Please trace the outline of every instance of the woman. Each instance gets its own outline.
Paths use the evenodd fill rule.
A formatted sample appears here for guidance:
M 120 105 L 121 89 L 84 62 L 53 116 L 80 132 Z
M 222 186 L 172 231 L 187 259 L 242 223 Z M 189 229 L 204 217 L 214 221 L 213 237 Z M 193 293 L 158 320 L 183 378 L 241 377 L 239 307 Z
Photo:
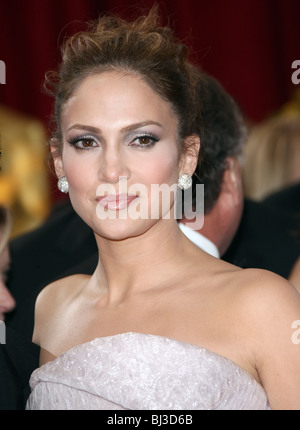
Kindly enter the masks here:
M 260 201 L 285 188 L 300 182 L 300 117 L 299 112 L 295 111 L 287 112 L 283 112 L 273 116 L 252 127 L 245 149 L 245 157 L 243 169 L 243 176 L 244 192 L 246 197 L 255 200 Z
M 12 311 L 15 307 L 15 300 L 10 293 L 6 285 L 7 271 L 8 273 L 10 262 L 10 258 L 8 246 L 8 242 L 11 230 L 11 220 L 10 215 L 7 209 L 3 207 L 0 207 L 0 320 L 5 321 L 5 313 Z
M 102 18 L 87 32 L 76 35 L 66 43 L 56 89 L 56 113 L 57 129 L 51 148 L 60 189 L 68 193 L 74 209 L 94 231 L 99 251 L 99 262 L 93 276 L 77 275 L 60 280 L 46 287 L 37 298 L 33 340 L 41 346 L 40 367 L 33 374 L 31 380 L 32 392 L 27 405 L 28 409 L 236 409 L 300 408 L 300 347 L 291 341 L 291 323 L 300 318 L 300 304 L 298 294 L 280 277 L 264 271 L 242 270 L 212 257 L 198 248 L 181 233 L 174 215 L 174 195 L 170 191 L 167 202 L 151 191 L 153 184 L 171 187 L 179 180 L 181 189 L 190 186 L 189 178 L 197 166 L 199 146 L 197 113 L 187 60 L 186 48 L 174 40 L 170 29 L 158 27 L 155 8 L 145 17 L 133 22 L 124 22 L 116 18 Z M 158 217 L 150 217 L 153 209 L 158 209 Z

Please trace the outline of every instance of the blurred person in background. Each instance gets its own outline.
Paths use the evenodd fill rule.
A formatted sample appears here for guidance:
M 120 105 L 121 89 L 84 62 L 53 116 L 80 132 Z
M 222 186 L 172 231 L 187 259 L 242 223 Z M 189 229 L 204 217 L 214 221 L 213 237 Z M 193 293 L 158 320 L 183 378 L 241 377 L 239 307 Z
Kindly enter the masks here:
M 5 314 L 13 310 L 16 304 L 15 300 L 9 291 L 6 285 L 7 275 L 8 270 L 9 272 L 10 261 L 10 257 L 8 245 L 11 229 L 12 224 L 11 219 L 9 212 L 6 208 L 0 206 L 0 320 L 5 321 Z
M 203 71 L 193 68 L 194 78 L 197 82 L 196 90 L 203 124 L 203 131 L 200 130 L 201 144 L 198 166 L 193 176 L 193 194 L 195 198 L 197 185 L 204 184 L 204 225 L 196 233 L 205 237 L 217 247 L 219 257 L 224 255 L 236 233 L 242 217 L 244 203 L 241 172 L 241 167 L 247 131 L 242 113 L 236 102 L 217 80 Z M 194 197 L 193 204 L 196 208 L 196 201 Z M 188 220 L 184 219 L 181 221 L 185 224 Z
M 20 334 L 8 327 L 7 320 L 16 306 L 16 300 L 8 287 L 8 274 L 11 264 L 11 254 L 9 248 L 11 239 L 16 238 L 35 229 L 45 221 L 50 209 L 50 191 L 48 175 L 44 165 L 46 150 L 45 144 L 46 136 L 44 129 L 40 122 L 23 116 L 3 106 L 0 106 L 0 151 L 1 155 L 0 182 L 0 320 L 5 321 L 5 343 L 0 343 L 0 410 L 24 409 L 28 393 L 28 380 L 31 373 L 38 364 L 39 350 L 37 346 L 23 338 Z M 26 253 L 22 257 L 23 263 L 29 266 L 31 255 Z M 22 280 L 18 288 L 22 289 Z
M 264 205 L 278 212 L 288 214 L 293 223 L 289 227 L 290 232 L 295 238 L 298 242 L 300 248 L 300 182 L 290 186 L 271 194 L 267 198 L 263 200 Z M 300 293 L 300 250 L 299 251 L 299 256 L 296 262 L 293 266 L 288 277 L 289 281 L 294 285 Z
M 26 117 L 3 106 L 0 107 L 1 162 L 0 181 L 0 202 L 9 208 L 14 221 L 11 236 L 13 238 L 36 228 L 43 222 L 49 213 L 51 204 L 49 180 L 48 173 L 44 165 L 46 154 L 46 134 L 43 125 L 38 121 L 34 119 Z
M 215 245 L 222 259 L 243 268 L 257 268 L 266 269 L 287 278 L 295 261 L 299 255 L 300 247 L 293 233 L 294 228 L 298 225 L 292 215 L 245 197 L 243 191 L 242 171 L 244 159 L 245 144 L 247 140 L 247 130 L 242 112 L 237 103 L 217 80 L 205 73 L 194 70 L 199 80 L 197 87 L 198 99 L 201 110 L 203 125 L 203 131 L 201 135 L 201 152 L 197 170 L 193 176 L 193 187 L 204 183 L 204 226 L 199 230 L 192 233 L 193 240 L 200 234 Z
M 261 200 L 267 197 L 271 194 L 294 184 L 300 183 L 300 111 L 284 109 L 282 112 L 252 127 L 249 136 L 245 149 L 245 159 L 243 169 L 243 180 L 245 196 L 254 200 Z

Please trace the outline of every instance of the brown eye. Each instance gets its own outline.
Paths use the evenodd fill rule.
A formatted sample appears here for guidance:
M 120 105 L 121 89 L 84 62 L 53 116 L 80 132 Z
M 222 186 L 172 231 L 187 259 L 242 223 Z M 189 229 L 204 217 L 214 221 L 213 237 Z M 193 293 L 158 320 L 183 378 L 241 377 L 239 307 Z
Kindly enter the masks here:
M 149 147 L 153 146 L 157 141 L 158 143 L 159 138 L 151 134 L 147 134 L 143 135 L 137 136 L 131 141 L 130 146 L 140 147 Z
M 142 136 L 144 137 L 139 137 L 138 140 L 140 145 L 150 145 L 148 144 L 152 143 L 152 139 L 151 138 L 147 136 Z
M 94 137 L 90 136 L 79 136 L 69 140 L 70 145 L 74 146 L 76 149 L 87 150 L 92 149 L 98 146 L 99 146 L 99 144 L 97 140 Z
M 94 141 L 90 139 L 82 139 L 82 147 L 87 148 L 92 147 L 94 143 Z

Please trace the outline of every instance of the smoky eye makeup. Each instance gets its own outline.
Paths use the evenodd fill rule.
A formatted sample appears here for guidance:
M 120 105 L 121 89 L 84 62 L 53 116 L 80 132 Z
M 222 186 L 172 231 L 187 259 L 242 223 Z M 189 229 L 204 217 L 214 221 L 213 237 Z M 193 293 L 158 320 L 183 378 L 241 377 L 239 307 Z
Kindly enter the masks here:
M 134 133 L 126 138 L 126 144 L 131 147 L 142 149 L 150 148 L 154 146 L 160 139 L 155 133 L 149 132 L 141 132 L 139 133 Z M 79 150 L 88 150 L 100 146 L 100 144 L 98 140 L 95 136 L 91 135 L 83 135 L 79 135 L 73 136 L 67 139 L 67 142 L 72 146 Z
M 67 141 L 69 144 L 77 149 L 82 150 L 88 150 L 93 148 L 99 146 L 99 143 L 95 136 L 91 135 L 85 135 L 80 134 L 80 135 L 73 136 L 67 139 Z
M 157 135 L 151 132 L 143 132 L 137 133 L 131 136 L 129 140 L 130 141 L 128 145 L 132 147 L 143 148 L 149 148 L 155 145 L 160 139 Z

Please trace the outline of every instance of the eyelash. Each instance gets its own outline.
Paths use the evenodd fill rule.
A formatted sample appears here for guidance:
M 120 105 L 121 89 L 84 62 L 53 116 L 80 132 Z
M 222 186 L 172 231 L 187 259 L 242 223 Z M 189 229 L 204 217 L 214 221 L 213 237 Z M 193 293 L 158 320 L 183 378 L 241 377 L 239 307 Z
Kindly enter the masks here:
M 159 140 L 159 138 L 155 135 L 151 133 L 144 133 L 135 137 L 132 141 L 133 142 L 139 139 L 145 138 L 143 139 L 149 139 L 151 142 L 147 144 L 138 144 L 130 143 L 129 146 L 135 146 L 141 148 L 149 148 L 155 145 Z
M 133 139 L 131 141 L 129 145 L 127 146 L 134 146 L 140 148 L 149 148 L 155 145 L 159 140 L 159 138 L 155 135 L 151 133 L 144 133 L 137 136 Z M 81 150 L 90 150 L 96 147 L 97 146 L 83 147 L 78 146 L 79 143 L 85 141 L 92 141 L 93 143 L 97 143 L 95 137 L 87 135 L 88 136 L 76 136 L 68 141 L 69 144 L 76 147 L 76 149 Z M 132 143 L 139 139 L 143 139 L 142 138 L 151 140 L 150 141 L 150 143 L 146 144 L 140 144 Z
M 90 150 L 94 148 L 96 146 L 87 147 L 83 147 L 77 146 L 77 144 L 83 141 L 94 141 L 92 142 L 96 143 L 95 137 L 87 135 L 85 136 L 80 135 L 82 136 L 76 136 L 68 141 L 68 143 L 76 148 L 76 149 L 81 150 Z

